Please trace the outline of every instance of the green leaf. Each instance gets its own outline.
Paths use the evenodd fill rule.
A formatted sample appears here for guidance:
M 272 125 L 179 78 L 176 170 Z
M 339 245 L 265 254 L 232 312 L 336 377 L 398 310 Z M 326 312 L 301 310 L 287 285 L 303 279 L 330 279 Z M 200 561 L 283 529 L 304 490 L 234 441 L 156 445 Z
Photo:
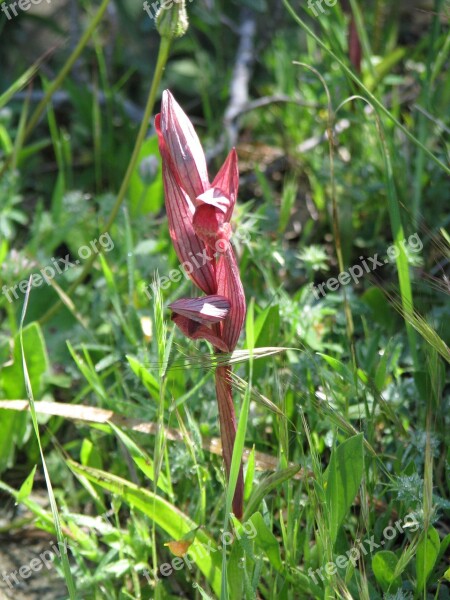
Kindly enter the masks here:
M 440 543 L 439 535 L 434 527 L 430 526 L 428 530 L 423 533 L 417 547 L 416 554 L 416 574 L 417 578 L 416 589 L 416 593 L 421 593 L 434 566 L 439 553 Z
M 328 364 L 337 374 L 341 376 L 344 381 L 351 384 L 354 382 L 354 379 L 351 372 L 349 368 L 340 361 L 328 355 L 318 352 L 317 354 L 323 358 Z
M 280 328 L 279 305 L 273 305 L 275 306 L 270 306 L 260 313 L 255 321 L 255 347 L 270 346 L 274 346 L 278 343 L 280 334 Z
M 41 392 L 42 377 L 48 368 L 48 360 L 45 342 L 40 326 L 35 321 L 23 329 L 23 337 L 24 349 L 27 359 L 28 374 L 34 395 L 38 396 Z M 6 398 L 13 399 L 21 399 L 26 397 L 26 389 L 24 381 L 24 374 L 20 344 L 20 337 L 18 333 L 14 338 L 13 364 L 3 368 L 1 374 L 3 390 Z
M 289 222 L 291 215 L 292 208 L 294 207 L 297 196 L 298 188 L 298 184 L 296 179 L 290 179 L 285 182 L 282 193 L 278 227 L 278 231 L 280 234 L 284 232 Z
M 264 551 L 273 567 L 279 572 L 283 571 L 283 564 L 280 553 L 280 544 L 272 532 L 266 524 L 260 512 L 255 512 L 249 520 L 253 525 L 255 527 L 257 534 L 254 540 L 256 545 Z
M 243 598 L 244 580 L 244 569 L 242 568 L 241 561 L 244 556 L 244 551 L 240 543 L 236 543 L 231 546 L 230 555 L 228 559 L 228 590 L 231 598 Z
M 280 337 L 280 326 L 279 305 L 268 306 L 263 312 L 261 312 L 255 320 L 254 327 L 254 332 L 255 340 L 254 347 L 260 347 L 275 346 L 279 343 Z M 254 377 L 258 378 L 264 375 L 268 368 L 269 363 L 269 359 L 263 359 L 254 364 L 253 367 Z M 251 348 L 248 344 L 247 348 Z
M 366 82 L 367 88 L 372 91 L 383 79 L 387 74 L 391 72 L 398 62 L 402 60 L 406 52 L 406 48 L 397 47 L 397 48 L 382 58 L 382 59 L 375 67 L 375 78 L 370 75 L 368 76 Z
M 27 397 L 29 401 L 29 406 L 32 424 L 39 450 L 54 524 L 57 539 L 59 544 L 64 544 L 64 540 L 59 512 L 46 462 L 38 424 L 35 406 L 34 392 L 28 364 L 28 358 L 26 354 L 25 333 L 24 322 L 27 310 L 30 293 L 30 289 L 28 288 L 22 309 L 19 326 L 19 341 L 22 365 L 23 377 Z M 69 595 L 70 600 L 75 600 L 77 596 L 74 580 L 72 575 L 68 558 L 67 553 L 61 553 L 62 568 L 64 575 Z M 34 376 L 41 366 L 42 367 L 43 361 L 39 360 L 36 364 L 36 359 L 31 361 Z M 35 337 L 42 344 L 41 349 L 41 354 L 44 348 L 42 335 L 41 337 L 39 328 L 35 332 Z M 35 352 L 35 348 L 31 348 L 31 356 Z
M 255 471 L 255 450 L 254 445 L 248 457 L 247 462 L 247 467 L 245 476 L 244 487 L 244 501 L 246 502 L 250 496 L 253 488 L 254 475 Z
M 372 569 L 377 581 L 385 593 L 393 584 L 396 588 L 402 583 L 399 577 L 395 578 L 395 571 L 398 560 L 396 555 L 390 551 L 379 551 L 374 556 L 372 560 Z
M 90 359 L 86 349 L 84 347 L 84 358 L 77 353 L 68 339 L 67 342 L 67 346 L 72 357 L 78 368 L 96 394 L 106 402 L 107 394 L 101 379 L 95 370 L 95 368 Z
M 358 434 L 341 443 L 332 453 L 329 466 L 327 470 L 326 503 L 328 509 L 329 519 L 329 529 L 332 542 L 334 544 L 336 540 L 338 531 L 357 493 L 362 480 L 364 460 L 363 453 L 363 434 Z
M 17 497 L 17 503 L 21 503 L 24 499 L 28 498 L 32 490 L 37 466 L 35 465 L 31 472 L 22 485 L 19 490 Z
M 115 494 L 130 506 L 139 510 L 152 520 L 168 534 L 172 539 L 177 540 L 181 539 L 191 531 L 199 526 L 189 518 L 189 517 L 169 502 L 149 490 L 140 488 L 136 485 L 124 479 L 101 470 L 85 467 L 69 459 L 66 464 L 76 473 L 85 477 L 92 482 Z M 191 547 L 194 551 L 196 546 L 200 546 L 200 551 L 194 553 L 192 560 L 196 562 L 199 569 L 204 575 L 217 595 L 220 593 L 221 584 L 220 555 L 212 538 L 202 529 L 198 529 L 195 542 Z
M 101 454 L 95 445 L 87 438 L 85 438 L 82 443 L 80 454 L 81 463 L 85 466 L 89 466 L 101 469 L 103 466 L 103 462 Z
M 155 481 L 154 466 L 153 461 L 150 456 L 143 451 L 131 438 L 120 429 L 112 423 L 108 423 L 117 436 L 122 442 L 129 452 L 135 464 L 151 481 Z M 163 491 L 170 495 L 170 491 L 165 474 L 160 471 L 157 482 L 157 486 Z
M 32 323 L 23 329 L 24 350 L 27 357 L 28 374 L 33 391 L 36 395 L 40 394 L 43 387 L 43 378 L 48 368 L 48 360 L 45 342 L 40 326 L 36 323 Z M 27 427 L 29 420 L 29 415 L 25 413 L 2 412 L 0 423 L 0 473 L 12 464 L 16 445 L 20 447 L 28 440 Z M 8 399 L 22 399 L 27 397 L 20 344 L 20 335 L 18 334 L 14 337 L 13 346 L 13 363 L 0 369 L 0 390 L 3 389 L 2 395 Z
M 143 364 L 137 359 L 130 355 L 127 355 L 126 358 L 131 368 L 134 373 L 140 380 L 150 394 L 155 400 L 159 401 L 159 385 L 156 379 L 149 370 L 145 368 Z
M 258 486 L 254 488 L 251 494 L 246 507 L 243 519 L 245 522 L 256 511 L 260 503 L 266 495 L 299 472 L 301 468 L 300 464 L 285 468 L 269 476 L 263 480 L 261 482 Z
M 0 95 L 0 109 L 7 104 L 12 97 L 21 89 L 26 86 L 28 82 L 32 79 L 39 68 L 41 61 L 41 59 L 37 61 L 30 67 L 20 76 L 13 83 L 5 92 Z

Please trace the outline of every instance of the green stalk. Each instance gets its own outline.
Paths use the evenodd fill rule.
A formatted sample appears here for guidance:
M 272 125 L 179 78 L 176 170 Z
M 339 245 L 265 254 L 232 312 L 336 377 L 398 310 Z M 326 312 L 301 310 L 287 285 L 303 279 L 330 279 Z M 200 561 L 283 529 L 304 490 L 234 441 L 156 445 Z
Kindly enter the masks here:
M 148 123 L 153 112 L 157 92 L 169 54 L 170 46 L 170 39 L 165 36 L 161 38 L 155 70 L 145 109 L 136 140 L 133 152 L 115 202 L 108 220 L 103 230 L 103 233 L 108 233 L 112 226 L 128 189 L 129 183 L 138 161 L 140 151 L 148 129 Z M 66 293 L 70 296 L 77 287 L 87 276 L 96 258 L 96 254 L 92 254 L 85 264 L 81 274 L 72 284 Z M 59 309 L 64 304 L 59 299 L 39 320 L 41 324 L 49 320 Z

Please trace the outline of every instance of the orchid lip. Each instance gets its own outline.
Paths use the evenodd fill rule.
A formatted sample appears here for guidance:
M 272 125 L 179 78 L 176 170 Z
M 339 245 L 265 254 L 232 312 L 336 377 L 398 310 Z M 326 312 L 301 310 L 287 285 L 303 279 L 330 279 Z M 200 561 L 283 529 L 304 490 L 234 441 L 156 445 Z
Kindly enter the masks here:
M 221 189 L 217 187 L 212 187 L 207 190 L 196 198 L 195 204 L 197 207 L 205 204 L 212 206 L 218 209 L 222 212 L 226 214 L 229 209 L 231 205 L 231 201 Z

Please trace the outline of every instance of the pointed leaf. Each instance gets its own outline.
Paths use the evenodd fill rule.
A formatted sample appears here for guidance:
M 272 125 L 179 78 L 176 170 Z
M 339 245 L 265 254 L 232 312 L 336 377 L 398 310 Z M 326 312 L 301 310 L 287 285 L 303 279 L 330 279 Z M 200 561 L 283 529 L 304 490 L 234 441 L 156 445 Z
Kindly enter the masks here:
M 21 503 L 30 496 L 32 490 L 37 466 L 35 465 L 30 473 L 20 488 L 17 495 L 17 503 Z
M 255 540 L 256 545 L 264 551 L 273 567 L 279 572 L 283 572 L 283 563 L 281 559 L 280 548 L 280 544 L 275 536 L 266 524 L 260 512 L 255 512 L 248 521 L 253 525 L 257 533 Z
M 244 515 L 243 522 L 250 518 L 266 495 L 270 493 L 274 489 L 280 487 L 283 482 L 295 476 L 301 469 L 301 465 L 293 465 L 291 466 L 276 472 L 262 480 L 257 486 L 255 486 L 250 496 Z
M 333 450 L 327 472 L 326 502 L 328 510 L 330 525 L 330 536 L 333 543 L 336 541 L 338 530 L 348 511 L 353 502 L 361 483 L 363 472 L 364 457 L 363 452 L 363 434 L 358 434 L 341 443 L 338 447 Z
M 421 593 L 434 566 L 439 553 L 440 545 L 440 539 L 439 535 L 434 527 L 430 526 L 428 530 L 422 534 L 421 538 L 417 547 L 416 558 L 417 593 Z
M 397 555 L 390 551 L 379 551 L 374 556 L 372 560 L 372 569 L 376 579 L 384 591 L 387 592 L 392 586 L 396 589 L 401 583 L 401 579 L 396 577 L 395 573 L 398 561 Z

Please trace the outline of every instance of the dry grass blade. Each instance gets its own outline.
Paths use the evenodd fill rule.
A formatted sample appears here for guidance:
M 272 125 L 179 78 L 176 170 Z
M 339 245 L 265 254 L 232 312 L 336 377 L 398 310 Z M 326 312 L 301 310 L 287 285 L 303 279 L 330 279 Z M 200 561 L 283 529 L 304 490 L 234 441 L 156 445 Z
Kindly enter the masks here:
M 236 350 L 232 353 L 211 354 L 211 355 L 186 356 L 182 359 L 178 359 L 170 362 L 170 369 L 202 368 L 209 369 L 217 367 L 232 365 L 248 361 L 250 357 L 250 351 L 245 349 L 243 350 Z M 296 348 L 280 347 L 263 347 L 252 350 L 252 356 L 253 360 L 260 358 L 264 358 L 278 354 L 288 350 L 300 351 Z M 144 362 L 145 366 L 150 369 L 158 369 L 159 363 L 155 362 Z
M 120 427 L 147 434 L 156 435 L 158 431 L 158 423 L 143 421 L 138 419 L 128 418 L 117 414 L 110 410 L 101 409 L 84 405 L 71 405 L 55 402 L 41 401 L 35 403 L 35 413 L 61 417 L 66 419 L 93 424 L 113 424 Z M 260 471 L 278 471 L 278 459 L 270 454 L 255 451 L 255 468 Z M 0 410 L 29 411 L 29 400 L 14 400 L 0 401 Z M 222 446 L 219 438 L 204 438 L 201 444 L 203 449 L 217 455 L 222 456 Z M 165 435 L 168 440 L 179 442 L 184 442 L 183 433 L 178 429 L 165 427 Z M 244 447 L 243 459 L 246 463 L 252 450 Z M 302 479 L 306 472 L 302 469 L 295 475 L 295 479 Z M 289 466 L 295 466 L 294 462 Z

